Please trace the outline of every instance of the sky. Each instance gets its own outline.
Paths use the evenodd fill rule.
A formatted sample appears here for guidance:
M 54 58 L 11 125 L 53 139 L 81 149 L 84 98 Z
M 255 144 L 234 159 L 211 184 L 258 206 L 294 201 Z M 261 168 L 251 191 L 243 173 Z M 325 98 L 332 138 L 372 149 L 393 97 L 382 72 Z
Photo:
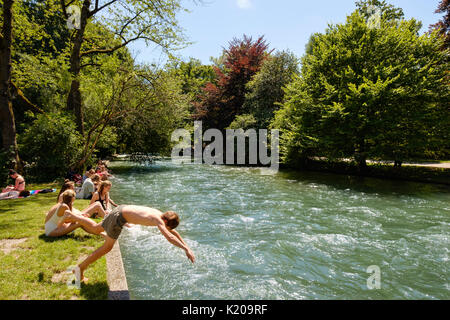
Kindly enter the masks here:
M 191 57 L 201 60 L 203 64 L 210 64 L 210 57 L 219 57 L 223 50 L 234 37 L 241 38 L 245 34 L 256 39 L 263 34 L 269 44 L 269 48 L 281 51 L 288 49 L 300 58 L 305 53 L 305 46 L 311 34 L 317 32 L 324 32 L 328 25 L 345 22 L 346 16 L 350 14 L 356 9 L 355 0 L 207 0 L 203 0 L 203 4 L 193 4 L 193 0 L 182 0 L 191 13 L 179 12 L 178 21 L 189 41 L 194 43 L 183 50 L 177 51 L 176 55 L 186 61 Z M 428 26 L 437 22 L 443 15 L 434 13 L 440 1 L 436 0 L 387 0 L 387 2 L 403 9 L 406 19 L 415 18 L 423 23 L 422 33 L 428 31 Z M 163 63 L 166 59 L 156 47 L 147 47 L 143 41 L 133 43 L 129 48 L 138 62 L 143 63 Z

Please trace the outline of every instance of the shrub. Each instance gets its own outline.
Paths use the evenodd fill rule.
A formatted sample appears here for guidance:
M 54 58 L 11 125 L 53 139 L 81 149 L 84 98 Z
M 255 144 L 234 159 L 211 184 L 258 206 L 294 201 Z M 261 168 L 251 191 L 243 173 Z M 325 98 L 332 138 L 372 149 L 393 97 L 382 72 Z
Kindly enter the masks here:
M 73 164 L 79 159 L 82 151 L 82 138 L 76 130 L 75 124 L 69 117 L 59 114 L 50 114 L 38 115 L 30 127 L 25 129 L 23 133 L 18 137 L 19 151 L 22 158 L 25 164 L 24 168 L 25 174 L 29 180 L 45 181 L 49 181 L 59 177 L 64 177 Z

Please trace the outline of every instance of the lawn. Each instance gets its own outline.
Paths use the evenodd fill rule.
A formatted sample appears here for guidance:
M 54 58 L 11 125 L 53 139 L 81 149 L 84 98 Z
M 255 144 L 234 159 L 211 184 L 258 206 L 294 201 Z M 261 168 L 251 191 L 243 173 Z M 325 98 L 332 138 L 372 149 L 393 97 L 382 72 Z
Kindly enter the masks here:
M 103 237 L 90 235 L 80 229 L 67 236 L 55 239 L 46 237 L 44 233 L 44 224 L 45 214 L 56 202 L 56 193 L 34 195 L 26 199 L 8 200 L 0 201 L 0 300 L 23 299 L 41 299 L 46 300 L 75 299 L 88 300 L 107 299 L 109 289 L 106 280 L 106 258 L 102 258 L 92 265 L 86 272 L 85 276 L 89 279 L 89 283 L 81 285 L 81 289 L 71 288 L 66 284 L 71 277 L 67 270 L 70 266 L 74 266 L 103 243 Z M 84 200 L 75 200 L 75 207 L 81 210 L 85 208 L 89 202 Z M 29 185 L 27 189 L 59 188 L 54 185 Z

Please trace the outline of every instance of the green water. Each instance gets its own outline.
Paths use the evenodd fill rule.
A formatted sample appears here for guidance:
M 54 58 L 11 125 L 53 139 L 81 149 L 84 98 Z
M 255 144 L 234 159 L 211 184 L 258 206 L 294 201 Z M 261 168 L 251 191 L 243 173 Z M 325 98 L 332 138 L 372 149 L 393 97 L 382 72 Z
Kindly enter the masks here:
M 268 175 L 264 169 L 255 169 L 200 165 L 176 165 L 169 162 L 159 162 L 150 166 L 132 166 L 122 163 L 112 164 L 116 176 L 111 194 L 114 200 L 122 204 L 138 204 L 156 207 L 163 211 L 173 210 L 179 213 L 181 221 L 178 231 L 195 252 L 197 262 L 192 266 L 182 250 L 169 244 L 156 228 L 134 227 L 123 231 L 120 241 L 131 298 L 136 299 L 413 299 L 446 299 L 450 297 L 449 273 L 450 189 L 444 186 L 373 179 L 316 173 L 281 172 L 275 175 Z M 379 266 L 381 273 L 381 290 L 370 290 L 367 286 L 367 268 L 373 265 Z

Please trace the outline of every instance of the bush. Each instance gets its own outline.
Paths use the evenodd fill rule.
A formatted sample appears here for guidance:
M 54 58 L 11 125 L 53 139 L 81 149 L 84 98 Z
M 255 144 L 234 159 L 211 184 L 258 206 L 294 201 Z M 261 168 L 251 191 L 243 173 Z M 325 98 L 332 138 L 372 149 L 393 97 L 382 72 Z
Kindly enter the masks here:
M 23 133 L 18 137 L 19 151 L 21 157 L 25 164 L 24 169 L 27 180 L 48 181 L 58 178 L 64 177 L 68 171 L 76 162 L 80 158 L 82 150 L 82 138 L 76 130 L 75 123 L 69 118 L 60 114 L 46 114 L 42 115 L 38 115 L 30 127 L 25 129 Z

